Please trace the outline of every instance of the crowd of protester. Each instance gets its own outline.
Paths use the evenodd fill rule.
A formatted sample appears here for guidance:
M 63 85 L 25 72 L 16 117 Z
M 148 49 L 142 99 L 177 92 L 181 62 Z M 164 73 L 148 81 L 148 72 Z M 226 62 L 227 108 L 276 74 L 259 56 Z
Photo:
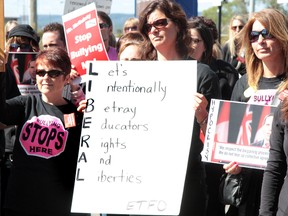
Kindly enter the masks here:
M 163 61 L 178 60 L 197 61 L 197 92 L 190 97 L 194 102 L 195 116 L 186 175 L 179 216 L 257 216 L 288 215 L 287 204 L 287 184 L 286 129 L 288 117 L 288 101 L 284 96 L 277 100 L 271 100 L 268 105 L 277 106 L 272 125 L 272 131 L 269 144 L 270 150 L 269 158 L 265 170 L 241 167 L 235 160 L 222 165 L 203 162 L 201 158 L 206 130 L 210 104 L 212 99 L 220 99 L 255 104 L 251 99 L 263 90 L 272 98 L 276 99 L 287 89 L 288 51 L 288 19 L 283 13 L 275 9 L 266 9 L 253 13 L 247 21 L 243 15 L 232 16 L 229 26 L 229 39 L 222 46 L 218 41 L 219 35 L 215 24 L 212 20 L 202 16 L 187 17 L 182 7 L 172 0 L 151 1 L 139 14 L 139 18 L 131 17 L 124 23 L 122 35 L 116 40 L 113 34 L 113 23 L 108 14 L 102 11 L 97 11 L 99 27 L 105 49 L 110 60 L 128 61 L 133 60 L 144 60 Z M 85 84 L 74 84 L 73 80 L 79 76 L 70 59 L 66 47 L 64 27 L 61 23 L 49 23 L 43 28 L 42 39 L 29 24 L 20 24 L 15 21 L 10 21 L 5 25 L 6 39 L 5 51 L 6 59 L 0 59 L 0 64 L 5 64 L 6 71 L 0 74 L 1 101 L 0 110 L 1 128 L 0 132 L 1 168 L 1 216 L 28 215 L 89 215 L 70 212 L 78 151 L 81 131 L 81 120 L 86 106 L 85 95 Z M 52 120 L 63 126 L 58 129 L 68 136 L 66 141 L 54 157 L 40 153 L 29 154 L 25 151 L 25 147 L 40 145 L 37 140 L 28 137 L 26 141 L 20 140 L 23 131 L 33 120 L 35 124 Z M 243 177 L 249 189 L 240 206 L 227 206 L 219 200 L 219 187 L 221 176 L 225 173 Z M 34 54 L 27 63 L 27 72 L 25 76 L 15 72 L 9 61 L 9 57 L 17 52 Z M 39 89 L 39 94 L 21 95 L 18 87 L 19 83 L 35 85 Z M 63 115 L 73 113 L 77 124 L 67 129 Z M 43 124 L 38 127 L 47 127 L 47 130 L 57 130 L 51 125 Z

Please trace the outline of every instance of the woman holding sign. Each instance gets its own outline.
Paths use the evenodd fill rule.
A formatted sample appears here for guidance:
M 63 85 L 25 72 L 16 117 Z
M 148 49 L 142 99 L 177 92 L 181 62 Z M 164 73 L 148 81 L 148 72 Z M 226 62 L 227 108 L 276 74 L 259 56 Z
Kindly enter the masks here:
M 147 58 L 153 60 L 165 61 L 170 60 L 193 60 L 189 57 L 191 46 L 191 39 L 188 28 L 187 19 L 184 11 L 178 4 L 171 0 L 160 0 L 158 1 L 152 1 L 142 12 L 139 17 L 139 30 L 151 44 L 148 48 L 146 54 Z M 206 194 L 205 173 L 200 154 L 203 148 L 203 144 L 200 139 L 200 128 L 205 127 L 208 115 L 206 109 L 200 109 L 208 104 L 203 104 L 200 102 L 210 102 L 211 98 L 219 98 L 219 83 L 216 74 L 206 65 L 198 63 L 197 68 L 197 93 L 195 96 L 195 102 L 199 108 L 195 113 L 195 118 L 190 153 L 186 177 L 183 196 L 180 213 L 181 216 L 192 216 L 190 215 L 204 216 L 206 208 Z M 202 100 L 205 96 L 207 100 Z
M 279 104 L 279 96 L 282 96 L 281 92 L 284 88 L 285 81 L 287 76 L 288 66 L 287 62 L 288 58 L 288 21 L 286 16 L 278 10 L 272 9 L 265 9 L 254 14 L 247 23 L 241 32 L 239 33 L 246 51 L 245 58 L 247 74 L 243 75 L 238 81 L 234 87 L 231 100 L 245 102 L 252 104 L 269 105 L 275 105 Z M 249 215 L 254 216 L 259 214 L 260 197 L 263 174 L 263 170 L 249 169 L 241 169 L 235 161 L 224 165 L 225 172 L 237 175 L 242 175 L 248 186 L 249 193 L 244 194 L 244 202 L 237 208 L 232 208 L 228 210 L 233 215 Z M 268 196 L 276 201 L 277 197 L 275 196 L 276 190 Z M 263 212 L 270 208 L 268 205 L 261 205 Z M 269 98 L 272 100 L 255 100 L 255 98 Z M 262 202 L 267 204 L 267 200 Z
M 77 111 L 77 108 L 69 101 L 61 96 L 64 86 L 69 82 L 69 74 L 71 70 L 71 63 L 67 52 L 62 49 L 55 48 L 51 50 L 46 50 L 39 53 L 36 60 L 36 79 L 38 88 L 41 94 L 37 95 L 18 96 L 5 101 L 5 91 L 1 91 L 0 104 L 0 122 L 6 125 L 18 125 L 15 144 L 13 154 L 13 163 L 5 200 L 5 216 L 28 215 L 69 216 L 71 207 L 74 182 L 80 137 L 82 118 L 82 113 Z M 0 73 L 0 83 L 1 89 L 5 89 L 5 73 Z

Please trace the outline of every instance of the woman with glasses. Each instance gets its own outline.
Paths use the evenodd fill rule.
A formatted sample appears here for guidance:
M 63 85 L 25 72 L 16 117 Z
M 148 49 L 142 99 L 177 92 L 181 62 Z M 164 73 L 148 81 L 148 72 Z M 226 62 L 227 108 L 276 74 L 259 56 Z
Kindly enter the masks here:
M 82 113 L 69 101 L 61 96 L 64 87 L 69 81 L 69 76 L 71 69 L 71 63 L 67 52 L 59 48 L 41 51 L 36 58 L 36 79 L 37 85 L 41 94 L 35 95 L 18 96 L 6 101 L 4 91 L 1 91 L 0 107 L 0 122 L 6 125 L 18 125 L 15 145 L 13 153 L 13 163 L 5 200 L 5 216 L 28 215 L 56 215 L 60 216 L 69 215 L 78 215 L 70 213 L 78 151 L 80 138 L 82 118 Z M 5 73 L 1 73 L 1 89 L 5 88 Z
M 114 48 L 114 44 L 112 47 L 113 33 L 113 26 L 111 18 L 105 12 L 101 11 L 97 11 L 98 20 L 102 38 L 104 43 L 107 54 L 108 54 L 109 60 L 116 60 L 118 59 L 118 55 L 115 46 Z
M 130 17 L 132 18 L 128 18 L 125 22 L 123 26 L 123 35 L 127 34 L 126 33 L 138 31 L 139 19 L 135 17 Z
M 6 63 L 7 85 L 6 93 L 7 99 L 20 95 L 20 92 L 17 86 L 19 84 L 23 81 L 23 77 L 25 72 L 28 67 L 28 63 L 32 58 L 32 54 L 27 54 L 33 52 L 37 52 L 40 50 L 39 45 L 39 37 L 32 27 L 30 25 L 22 24 L 18 24 L 13 28 L 9 31 L 8 38 L 6 44 L 5 51 L 7 54 L 7 62 L 10 62 L 10 64 Z M 16 58 L 19 61 L 12 61 Z M 21 53 L 28 53 L 25 55 L 19 53 Z M 15 65 L 16 62 L 19 65 Z M 25 58 L 22 57 L 25 56 Z M 17 70 L 14 69 L 17 68 Z
M 233 90 L 231 100 L 245 102 L 252 104 L 271 105 L 275 106 L 279 104 L 279 96 L 284 88 L 285 90 L 287 86 L 286 80 L 288 68 L 288 21 L 286 15 L 275 9 L 265 9 L 252 15 L 240 34 L 242 40 L 242 44 L 245 48 L 246 52 L 245 57 L 247 74 L 243 75 L 237 82 Z M 260 197 L 263 174 L 262 170 L 239 167 L 237 163 L 233 162 L 224 165 L 225 171 L 230 174 L 243 176 L 248 188 L 248 193 L 244 195 L 244 201 L 239 208 L 233 208 L 229 209 L 231 215 L 239 215 L 254 216 L 259 214 Z M 282 185 L 277 185 L 277 191 L 275 183 L 270 182 L 271 173 L 281 172 L 284 180 L 283 171 L 285 174 L 286 170 L 282 170 L 286 164 L 286 160 L 281 168 L 276 166 L 280 164 L 275 160 L 269 163 L 265 172 L 266 178 L 263 185 L 264 191 L 262 198 L 261 212 L 276 211 L 277 207 L 277 201 L 280 189 Z M 253 100 L 255 98 L 260 98 L 272 98 L 268 101 Z M 276 143 L 272 138 L 270 155 Z M 270 204 L 274 202 L 273 211 Z M 262 214 L 265 215 L 276 215 L 274 214 Z M 271 192 L 268 196 L 267 191 Z M 251 139 L 248 145 L 252 143 Z M 285 209 L 288 206 L 286 202 Z
M 163 61 L 174 60 L 193 60 L 189 56 L 191 52 L 191 38 L 189 33 L 186 15 L 182 8 L 175 1 L 169 0 L 160 0 L 158 1 L 152 1 L 142 12 L 139 17 L 139 30 L 151 44 L 146 51 L 146 59 Z M 206 189 L 204 165 L 201 161 L 201 152 L 203 148 L 203 144 L 200 138 L 200 129 L 206 131 L 207 118 L 208 114 L 206 108 L 207 104 L 209 105 L 211 98 L 218 98 L 220 94 L 219 91 L 219 83 L 216 74 L 206 65 L 199 63 L 197 65 L 197 92 L 192 99 L 195 103 L 195 117 L 188 165 L 180 213 L 181 216 L 192 216 L 190 215 L 204 216 L 206 209 Z M 178 76 L 176 71 L 175 76 Z
M 288 115 L 287 117 L 288 98 L 282 97 L 280 93 L 279 97 L 282 101 L 275 112 L 272 125 L 272 133 L 270 137 L 270 146 L 269 157 L 264 174 L 261 195 L 260 216 L 284 215 L 288 215 L 287 202 L 288 198 L 287 160 L 287 125 Z M 265 29 L 256 29 L 252 33 L 250 38 L 253 42 L 262 37 L 271 43 L 278 44 L 273 47 L 276 53 L 280 52 L 279 56 L 275 56 L 271 61 L 274 61 L 275 69 L 271 75 L 278 76 L 283 74 L 283 78 L 287 78 L 288 64 L 287 65 L 288 57 L 288 20 L 286 16 L 277 11 L 267 10 L 263 12 L 269 17 L 271 23 L 270 28 L 266 27 Z M 280 92 L 283 90 L 282 94 L 287 91 L 288 84 L 287 79 L 283 79 L 282 84 L 279 89 Z M 269 54 L 264 52 L 259 50 L 264 56 Z M 275 70 L 278 69 L 278 74 Z
M 236 15 L 231 18 L 229 26 L 229 39 L 224 45 L 222 51 L 223 49 L 223 60 L 229 63 L 234 67 L 235 67 L 239 74 L 242 75 L 246 73 L 245 66 L 244 56 L 244 52 L 241 48 L 240 50 L 241 45 L 238 38 L 240 32 L 243 28 L 244 27 L 246 22 L 243 16 L 237 15 Z
M 39 38 L 37 34 L 30 25 L 20 24 L 16 24 L 13 28 L 9 30 L 8 37 L 5 48 L 6 58 L 2 63 L 5 64 L 6 76 L 6 86 L 5 90 L 6 94 L 6 100 L 20 95 L 20 92 L 17 84 L 20 84 L 23 80 L 25 72 L 28 67 L 30 61 L 33 57 L 39 50 Z M 6 151 L 0 155 L 4 155 L 3 161 L 3 165 L 1 168 L 1 175 L 0 173 L 1 181 L 1 213 L 4 214 L 2 211 L 3 209 L 2 207 L 5 194 L 6 186 L 8 178 L 10 173 L 10 169 L 13 155 L 12 154 L 14 143 L 16 131 L 16 127 L 11 125 L 11 126 L 0 131 L 0 148 Z M 31 52 L 35 52 L 35 54 L 31 54 Z M 21 52 L 22 54 L 17 54 Z

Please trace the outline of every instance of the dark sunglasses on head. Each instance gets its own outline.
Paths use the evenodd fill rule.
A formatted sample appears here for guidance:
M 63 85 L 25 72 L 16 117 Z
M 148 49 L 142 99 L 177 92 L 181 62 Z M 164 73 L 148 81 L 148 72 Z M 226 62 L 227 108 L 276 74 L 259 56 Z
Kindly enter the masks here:
M 109 25 L 105 23 L 99 23 L 100 29 L 107 28 L 109 27 Z
M 265 39 L 269 39 L 273 38 L 273 34 L 272 36 L 268 31 L 269 30 L 264 29 L 261 31 L 251 31 L 249 37 L 251 43 L 258 41 L 260 35 L 263 35 L 261 36 Z
M 169 21 L 171 20 L 167 18 L 162 18 L 164 19 L 159 19 L 155 21 L 152 23 L 146 23 L 145 25 L 145 29 L 147 33 L 151 32 L 152 27 L 156 27 L 154 28 L 159 29 L 166 27 L 167 26 Z
M 21 44 L 13 43 L 11 44 L 10 45 L 10 51 L 16 51 L 19 47 L 21 51 L 30 51 L 32 49 L 30 44 Z
M 47 73 L 49 77 L 54 78 L 58 77 L 58 76 L 66 74 L 62 71 L 56 70 L 51 70 L 47 71 L 43 70 L 36 70 L 36 75 L 41 76 L 39 77 L 44 77 Z

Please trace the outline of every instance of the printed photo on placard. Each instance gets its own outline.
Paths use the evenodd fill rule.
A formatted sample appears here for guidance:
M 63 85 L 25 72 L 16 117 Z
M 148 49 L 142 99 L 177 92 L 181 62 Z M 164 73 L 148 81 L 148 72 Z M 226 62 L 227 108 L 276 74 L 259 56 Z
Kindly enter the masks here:
M 233 161 L 238 162 L 240 166 L 262 169 L 266 167 L 266 163 L 268 158 L 270 145 L 269 144 L 269 139 L 270 137 L 274 111 L 276 107 L 265 105 L 254 105 L 245 103 L 212 99 L 213 100 L 211 104 L 204 146 L 202 153 L 202 160 L 207 162 L 218 163 L 227 163 Z
M 22 95 L 31 94 L 39 94 L 39 91 L 36 85 L 36 69 L 35 65 L 36 61 L 36 57 L 37 53 L 33 52 L 10 52 L 8 56 L 8 62 L 7 60 L 6 70 L 9 70 L 14 74 L 15 80 Z

